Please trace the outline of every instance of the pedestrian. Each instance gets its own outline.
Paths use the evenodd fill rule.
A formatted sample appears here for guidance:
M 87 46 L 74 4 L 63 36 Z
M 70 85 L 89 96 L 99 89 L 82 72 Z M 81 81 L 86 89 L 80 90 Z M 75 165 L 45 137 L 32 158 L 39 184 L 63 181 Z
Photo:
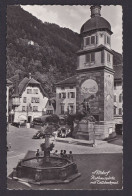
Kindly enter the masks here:
M 72 151 L 69 151 L 69 156 L 68 157 L 71 162 L 73 162 L 73 156 Z
M 60 153 L 60 157 L 63 158 L 63 150 L 61 150 Z
M 37 161 L 38 163 L 39 156 L 40 152 L 39 154 L 39 149 L 37 149 L 36 155 Z
M 53 155 L 58 156 L 57 152 L 58 154 L 58 150 L 54 150 L 56 151 L 53 153 Z
M 66 153 L 66 149 L 65 151 L 64 149 L 63 158 L 68 158 Z

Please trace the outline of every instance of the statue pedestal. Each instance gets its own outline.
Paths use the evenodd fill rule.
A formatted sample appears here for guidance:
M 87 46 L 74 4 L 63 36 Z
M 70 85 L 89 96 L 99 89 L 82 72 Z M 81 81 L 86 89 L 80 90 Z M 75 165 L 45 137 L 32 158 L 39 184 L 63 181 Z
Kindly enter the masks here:
M 83 119 L 79 122 L 77 124 L 75 128 L 74 138 L 79 139 L 87 140 L 92 141 L 93 141 L 93 144 L 95 139 L 98 140 L 102 140 L 115 137 L 116 136 L 115 129 L 115 123 L 112 121 L 105 121 L 95 122 L 97 123 L 93 122 L 88 122 L 86 118 L 85 118 Z
M 75 138 L 77 139 L 92 140 L 94 141 L 94 124 L 96 123 L 87 121 L 87 119 L 85 118 L 83 119 L 79 122 L 78 123 L 77 132 L 76 130 Z
M 112 121 L 102 121 L 95 123 L 94 129 L 95 133 L 95 139 L 102 140 L 112 137 L 115 137 L 116 136 L 115 129 L 115 123 Z

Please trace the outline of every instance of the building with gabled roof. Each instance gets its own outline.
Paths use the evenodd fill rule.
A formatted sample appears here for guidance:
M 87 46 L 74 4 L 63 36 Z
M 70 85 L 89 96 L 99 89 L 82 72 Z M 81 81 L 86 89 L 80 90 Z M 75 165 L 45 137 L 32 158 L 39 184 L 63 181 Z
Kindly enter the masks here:
M 23 122 L 23 120 L 29 123 L 36 117 L 42 116 L 42 114 L 46 113 L 46 105 L 48 100 L 48 96 L 47 94 L 42 87 L 40 83 L 33 78 L 32 79 L 31 74 L 29 74 L 29 78 L 25 77 L 19 84 L 20 85 L 16 84 L 16 86 L 14 94 L 12 96 L 12 106 L 14 110 L 14 122 L 19 122 L 22 120 Z

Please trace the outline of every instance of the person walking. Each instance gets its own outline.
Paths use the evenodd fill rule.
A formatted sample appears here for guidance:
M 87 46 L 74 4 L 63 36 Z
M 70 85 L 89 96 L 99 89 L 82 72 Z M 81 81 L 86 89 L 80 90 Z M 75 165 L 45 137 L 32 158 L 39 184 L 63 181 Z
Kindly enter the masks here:
M 61 150 L 60 153 L 60 157 L 63 158 L 63 150 Z
M 39 154 L 39 150 L 38 148 L 36 154 L 37 161 L 38 163 L 40 152 Z

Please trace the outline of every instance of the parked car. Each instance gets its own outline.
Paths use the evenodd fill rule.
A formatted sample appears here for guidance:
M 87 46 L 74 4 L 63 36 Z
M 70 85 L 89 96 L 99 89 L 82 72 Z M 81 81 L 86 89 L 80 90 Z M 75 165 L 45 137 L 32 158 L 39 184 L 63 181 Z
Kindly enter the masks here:
M 34 128 L 39 129 L 45 125 L 45 124 L 49 123 L 53 123 L 58 124 L 59 120 L 59 117 L 57 115 L 53 114 L 54 115 L 46 115 L 34 118 L 31 124 L 31 127 Z
M 32 139 L 39 139 L 44 138 L 44 136 L 43 131 L 39 131 L 34 135 L 33 135 Z
M 19 127 L 26 126 L 26 120 L 21 120 L 17 122 L 13 122 L 12 125 L 19 128 Z

